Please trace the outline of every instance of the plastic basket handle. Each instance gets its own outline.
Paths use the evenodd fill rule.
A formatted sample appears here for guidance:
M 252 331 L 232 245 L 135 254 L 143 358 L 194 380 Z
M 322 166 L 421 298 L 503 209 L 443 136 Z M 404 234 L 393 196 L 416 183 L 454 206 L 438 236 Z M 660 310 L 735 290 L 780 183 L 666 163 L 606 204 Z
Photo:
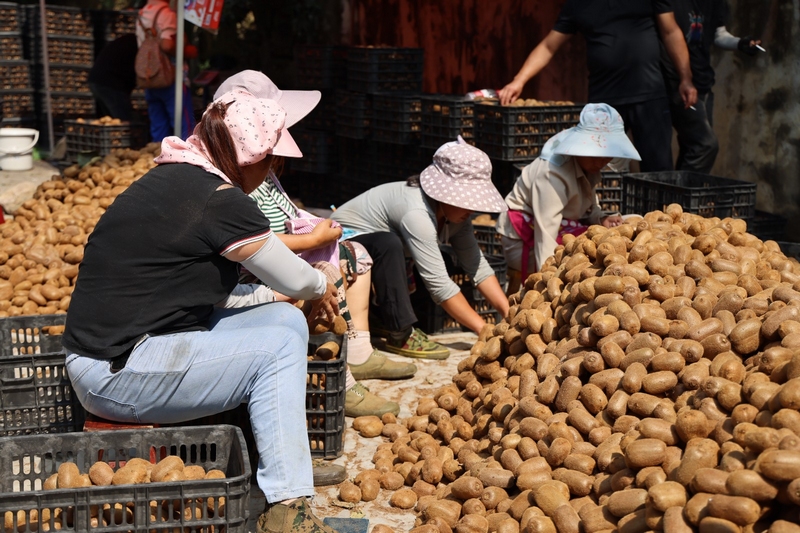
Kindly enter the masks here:
M 0 154 L 9 155 L 20 155 L 33 149 L 37 143 L 39 138 L 39 132 L 37 129 L 34 135 L 33 140 L 30 145 L 17 151 L 4 151 L 0 150 Z

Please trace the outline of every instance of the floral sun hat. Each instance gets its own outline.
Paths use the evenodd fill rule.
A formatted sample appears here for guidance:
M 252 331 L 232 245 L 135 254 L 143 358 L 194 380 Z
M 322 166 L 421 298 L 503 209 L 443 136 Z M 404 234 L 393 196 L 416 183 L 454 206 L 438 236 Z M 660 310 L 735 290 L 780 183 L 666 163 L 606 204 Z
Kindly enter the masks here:
M 586 104 L 581 113 L 579 125 L 561 132 L 548 141 L 542 151 L 542 158 L 547 159 L 548 153 L 567 156 L 582 156 L 612 158 L 621 158 L 641 161 L 641 157 L 626 134 L 623 121 L 619 113 L 610 105 L 602 103 Z
M 427 195 L 437 201 L 472 211 L 487 212 L 501 212 L 507 208 L 504 200 L 491 181 L 492 167 L 489 157 L 481 150 L 468 144 L 459 136 L 458 141 L 446 143 L 439 148 L 433 156 L 433 162 L 420 175 L 420 186 Z

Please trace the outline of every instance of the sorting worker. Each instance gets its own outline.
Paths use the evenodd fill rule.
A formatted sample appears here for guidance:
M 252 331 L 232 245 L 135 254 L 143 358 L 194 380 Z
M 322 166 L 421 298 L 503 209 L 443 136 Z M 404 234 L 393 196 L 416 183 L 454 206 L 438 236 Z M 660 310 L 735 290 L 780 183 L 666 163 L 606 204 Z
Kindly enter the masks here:
M 413 326 L 417 321 L 410 299 L 406 266 L 406 254 L 412 259 L 426 288 L 435 302 L 460 324 L 477 333 L 484 327 L 485 321 L 469 304 L 458 286 L 448 275 L 440 243 L 450 243 L 457 257 L 459 264 L 488 302 L 504 317 L 508 311 L 508 300 L 491 267 L 478 246 L 470 218 L 474 211 L 496 213 L 506 208 L 503 199 L 491 181 L 491 162 L 486 154 L 460 139 L 440 146 L 434 155 L 432 163 L 419 174 L 405 181 L 378 185 L 340 206 L 331 216 L 345 228 L 355 232 L 353 240 L 365 246 L 374 262 L 372 278 L 375 294 L 377 316 L 386 332 L 386 351 L 417 358 L 442 359 L 449 356 L 449 349 L 430 340 L 424 332 Z
M 522 173 L 505 199 L 508 209 L 498 217 L 497 227 L 510 273 L 509 293 L 513 293 L 530 273 L 538 271 L 559 245 L 564 234 L 578 235 L 586 231 L 589 224 L 601 224 L 607 227 L 613 227 L 623 223 L 620 214 L 605 214 L 598 204 L 595 188 L 601 181 L 601 170 L 614 158 L 640 160 L 639 154 L 625 133 L 623 121 L 618 112 L 608 104 L 587 104 L 583 109 L 578 126 L 561 131 L 547 141 L 539 157 L 523 169 Z

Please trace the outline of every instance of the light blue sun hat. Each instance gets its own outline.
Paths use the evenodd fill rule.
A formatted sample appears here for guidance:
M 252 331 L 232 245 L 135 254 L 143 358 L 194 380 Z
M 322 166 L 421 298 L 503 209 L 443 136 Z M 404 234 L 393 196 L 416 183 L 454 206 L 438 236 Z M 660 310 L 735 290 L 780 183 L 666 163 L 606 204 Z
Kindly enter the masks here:
M 580 121 L 578 125 L 563 131 L 548 140 L 542 150 L 540 158 L 559 164 L 562 156 L 578 156 L 631 159 L 641 162 L 641 157 L 626 134 L 623 121 L 619 113 L 610 105 L 603 103 L 594 103 L 585 105 L 580 116 Z

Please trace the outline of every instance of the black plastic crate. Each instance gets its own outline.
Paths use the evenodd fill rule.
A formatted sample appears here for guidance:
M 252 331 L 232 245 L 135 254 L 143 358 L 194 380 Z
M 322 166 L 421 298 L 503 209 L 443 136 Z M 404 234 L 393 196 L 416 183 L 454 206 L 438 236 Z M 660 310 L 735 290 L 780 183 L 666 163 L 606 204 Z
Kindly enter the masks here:
M 35 115 L 34 92 L 32 89 L 5 89 L 0 91 L 0 114 L 4 117 L 22 117 Z
M 337 172 L 338 166 L 338 154 L 336 148 L 336 138 L 333 134 L 326 132 L 301 129 L 296 129 L 293 135 L 303 154 L 303 158 L 296 158 L 291 160 L 290 164 L 293 170 L 321 174 Z
M 24 13 L 19 4 L 12 2 L 0 2 L 0 32 L 22 32 L 24 28 Z
M 671 171 L 669 172 L 635 173 L 623 174 L 624 196 L 624 214 L 643 214 L 656 210 L 663 210 L 670 204 L 675 203 L 680 204 L 685 212 L 696 214 L 707 217 L 728 217 L 750 219 L 755 215 L 756 183 L 684 171 Z
M 51 64 L 49 78 L 51 91 L 62 92 L 75 92 L 89 94 L 91 93 L 88 83 L 88 77 L 92 67 L 86 66 L 78 66 L 66 64 Z M 36 75 L 37 87 L 45 88 L 44 77 L 44 69 L 43 65 L 35 65 Z
M 364 93 L 349 91 L 336 91 L 337 110 L 336 113 L 336 134 L 341 137 L 346 137 L 350 139 L 362 140 L 368 138 L 370 134 L 370 127 L 372 116 L 372 100 L 371 96 Z
M 135 33 L 138 14 L 136 10 L 127 10 L 115 11 L 103 10 L 95 13 L 97 19 L 96 28 L 99 23 L 100 29 L 100 34 L 105 42 L 110 42 L 123 35 L 128 34 Z
M 491 124 L 513 125 L 514 126 L 506 131 L 510 133 L 556 133 L 567 127 L 572 127 L 579 122 L 581 112 L 584 106 L 580 105 L 509 106 L 502 106 L 488 102 L 475 102 L 475 108 L 476 126 L 491 128 Z M 514 128 L 527 128 L 529 125 L 540 130 L 526 129 L 518 130 Z
M 800 243 L 794 242 L 779 241 L 778 243 L 782 251 L 787 258 L 793 258 L 800 261 Z
M 94 38 L 94 23 L 90 11 L 82 8 L 66 6 L 49 5 L 45 7 L 46 26 L 48 35 L 67 36 L 90 38 Z M 26 18 L 27 32 L 38 37 L 41 33 L 41 17 L 39 5 L 28 5 L 26 9 Z
M 346 86 L 347 66 L 347 47 L 341 46 L 313 45 L 295 46 L 295 62 L 298 66 L 296 76 L 299 87 L 306 89 L 334 89 Z
M 34 315 L 0 318 L 0 358 L 23 355 L 50 353 L 62 351 L 61 336 L 66 319 L 66 313 L 47 315 Z M 50 333 L 51 326 L 54 332 Z
M 496 216 L 492 216 L 494 224 L 482 224 L 476 223 L 473 218 L 473 228 L 476 240 L 481 250 L 485 256 L 503 257 L 503 250 L 501 240 L 501 236 L 496 229 Z
M 50 514 L 49 530 L 57 529 L 56 516 L 61 515 L 63 530 L 105 533 L 128 531 L 138 533 L 168 530 L 246 532 L 249 515 L 249 499 L 251 472 L 246 446 L 241 431 L 233 426 L 210 426 L 24 436 L 0 439 L 0 492 L 0 513 L 21 511 L 29 522 L 34 514 L 42 518 Z M 207 470 L 216 469 L 225 472 L 225 479 L 186 480 L 177 482 L 85 487 L 42 491 L 43 482 L 65 462 L 74 462 L 82 473 L 86 473 L 95 461 L 107 461 L 115 471 L 129 459 L 136 457 L 154 463 L 169 455 L 177 455 L 188 465 L 200 465 Z M 130 510 L 116 514 L 102 512 L 105 505 Z M 35 528 L 15 527 L 14 531 L 37 531 Z M 108 520 L 92 521 L 92 517 L 102 517 L 111 514 Z
M 422 91 L 423 65 L 424 51 L 420 48 L 359 47 L 350 47 L 347 53 L 347 81 L 349 89 L 374 93 L 396 92 L 405 93 L 417 93 Z
M 323 93 L 319 104 L 305 117 L 299 125 L 304 129 L 331 132 L 335 132 L 337 125 L 337 115 L 339 107 L 334 94 L 329 91 Z
M 97 155 L 107 155 L 113 148 L 131 148 L 131 128 L 128 122 L 118 125 L 93 124 L 83 120 L 64 120 L 68 155 L 76 155 L 80 153 L 91 152 Z
M 55 433 L 81 431 L 85 418 L 85 411 L 73 393 L 65 368 L 65 355 L 62 350 L 60 333 L 65 323 L 65 314 L 8 317 L 0 319 L 0 435 L 17 435 L 39 433 Z M 54 334 L 48 333 L 52 326 Z
M 82 117 L 94 117 L 96 101 L 91 93 L 58 91 L 53 91 L 51 94 L 51 107 L 53 115 L 62 119 L 66 119 Z M 45 96 L 42 92 L 37 95 L 37 103 L 38 108 L 43 115 L 46 111 L 46 107 Z
M 540 106 L 501 106 L 484 102 L 477 102 L 474 109 L 475 119 L 475 136 L 476 146 L 482 149 L 491 157 L 506 161 L 531 161 L 537 157 L 547 140 L 555 134 L 563 130 L 574 126 L 579 122 L 582 106 L 566 105 Z
M 0 55 L 4 61 L 20 61 L 26 59 L 22 36 L 19 32 L 0 32 Z
M 4 90 L 13 89 L 31 89 L 30 66 L 28 62 L 23 60 L 18 60 L 10 61 L 2 60 L 0 63 L 0 89 Z
M 779 215 L 757 210 L 756 210 L 753 218 L 748 221 L 747 231 L 763 240 L 769 240 L 782 241 L 785 237 L 785 232 L 787 223 L 787 219 Z
M 311 335 L 309 339 L 309 353 L 313 354 L 316 349 L 326 342 L 335 341 L 340 345 L 340 353 L 338 357 L 328 361 L 308 360 L 306 394 L 306 422 L 312 457 L 331 459 L 341 456 L 344 446 L 347 346 L 344 337 L 327 333 L 320 335 Z
M 377 141 L 396 144 L 418 144 L 421 133 L 421 102 L 418 95 L 411 95 L 375 94 L 373 98 L 373 116 L 371 124 L 373 138 Z
M 624 198 L 623 175 L 619 173 L 602 172 L 601 182 L 595 189 L 596 196 L 601 210 L 608 213 L 619 213 L 623 214 Z
M 418 327 L 430 334 L 435 334 L 459 331 L 464 329 L 457 321 L 448 315 L 440 305 L 434 304 L 418 272 L 414 268 L 416 290 L 412 295 L 412 305 L 418 320 Z M 440 246 L 447 270 L 451 278 L 460 288 L 470 305 L 487 323 L 494 324 L 499 323 L 503 319 L 477 289 L 474 288 L 470 278 L 459 265 L 454 252 L 448 244 Z M 507 265 L 503 256 L 485 256 L 495 273 L 501 286 L 505 289 Z
M 426 94 L 421 96 L 422 110 L 422 146 L 429 148 L 436 149 L 445 143 L 456 140 L 459 135 L 467 142 L 474 145 L 474 102 L 464 97 L 449 95 Z
M 48 37 L 48 59 L 51 64 L 58 64 L 89 67 L 93 66 L 94 56 L 94 37 L 87 37 L 68 35 L 53 35 Z M 31 37 L 28 41 L 30 45 L 26 58 L 38 64 L 43 63 L 42 43 L 39 37 Z
M 512 190 L 514 185 L 521 174 L 521 169 L 529 163 L 516 163 L 499 159 L 491 158 L 492 168 L 492 180 L 499 193 L 504 197 Z

